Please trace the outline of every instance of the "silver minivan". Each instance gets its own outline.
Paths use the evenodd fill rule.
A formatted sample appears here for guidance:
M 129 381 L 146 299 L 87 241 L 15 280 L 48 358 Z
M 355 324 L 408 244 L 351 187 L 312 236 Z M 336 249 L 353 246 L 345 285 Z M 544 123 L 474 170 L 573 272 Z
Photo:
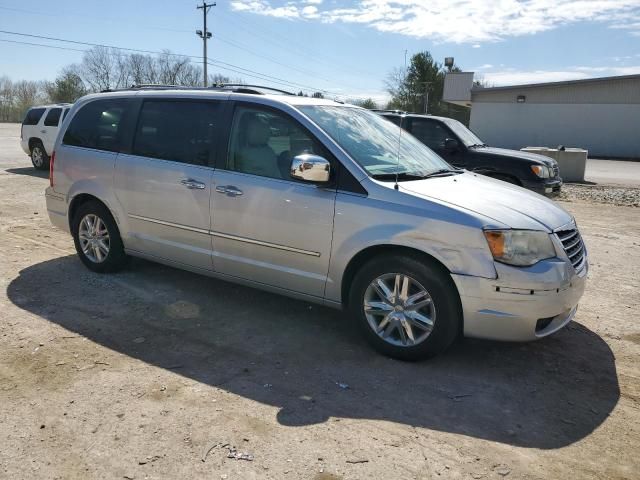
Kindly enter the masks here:
M 367 110 L 333 101 L 286 95 L 269 95 L 259 90 L 150 88 L 136 88 L 82 97 L 67 115 L 51 156 L 50 183 L 45 195 L 51 223 L 72 234 L 80 260 L 94 272 L 115 272 L 125 265 L 128 254 L 348 311 L 369 342 L 382 353 L 402 359 L 421 359 L 444 351 L 459 335 L 514 341 L 534 340 L 556 332 L 572 320 L 584 290 L 588 267 L 586 250 L 573 217 L 552 201 L 516 186 L 452 167 L 430 149 L 392 123 Z

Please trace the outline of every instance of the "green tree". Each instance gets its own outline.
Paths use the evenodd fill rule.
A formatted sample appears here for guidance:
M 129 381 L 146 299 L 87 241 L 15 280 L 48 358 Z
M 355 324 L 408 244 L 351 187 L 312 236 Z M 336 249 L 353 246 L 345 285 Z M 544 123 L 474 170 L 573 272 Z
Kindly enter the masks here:
M 45 88 L 50 101 L 57 103 L 73 103 L 79 98 L 87 93 L 86 87 L 79 75 L 71 71 L 65 71 L 52 82 L 47 83 Z
M 316 98 L 321 99 L 325 98 L 323 94 L 324 93 L 319 92 L 315 92 L 312 94 L 312 98 Z
M 427 113 L 435 115 L 446 116 L 457 119 L 466 124 L 469 120 L 469 112 L 468 108 L 447 103 L 442 101 L 445 75 L 446 71 L 443 65 L 435 61 L 427 50 L 413 55 L 409 67 L 405 70 L 401 68 L 397 68 L 390 73 L 386 82 L 388 92 L 391 96 L 391 100 L 387 105 L 387 109 L 398 109 L 418 113 L 425 113 L 425 102 L 428 97 L 428 106 Z M 452 72 L 461 72 L 460 68 L 453 66 Z
M 370 109 L 377 109 L 378 107 L 377 103 L 371 98 L 366 98 L 368 99 L 359 99 L 354 101 L 353 104 L 354 104 L 363 108 Z

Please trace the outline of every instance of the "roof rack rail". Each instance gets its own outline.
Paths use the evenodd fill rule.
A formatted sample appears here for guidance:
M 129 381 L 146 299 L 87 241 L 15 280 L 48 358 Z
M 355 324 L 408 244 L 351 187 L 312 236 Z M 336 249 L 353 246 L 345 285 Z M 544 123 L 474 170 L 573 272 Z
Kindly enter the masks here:
M 221 90 L 230 91 L 234 93 L 257 94 L 261 95 L 265 93 L 257 89 L 272 91 L 286 95 L 295 96 L 296 94 L 291 92 L 271 87 L 260 85 L 230 84 L 232 83 L 220 83 L 207 87 L 186 86 L 167 84 L 132 84 L 130 87 L 117 89 L 104 89 L 99 93 L 107 93 L 120 91 L 141 90 L 167 90 L 171 89 L 192 90 Z
M 391 113 L 402 114 L 406 114 L 409 112 L 403 111 L 405 110 L 393 109 L 372 109 L 371 111 L 378 113 Z
M 291 92 L 276 88 L 260 85 L 243 84 L 223 83 L 219 83 L 215 85 L 208 88 L 212 88 L 210 89 L 233 87 L 237 89 L 232 91 L 239 93 L 264 94 L 259 91 L 254 89 L 258 88 L 264 90 L 274 91 L 286 95 L 295 96 L 296 94 Z

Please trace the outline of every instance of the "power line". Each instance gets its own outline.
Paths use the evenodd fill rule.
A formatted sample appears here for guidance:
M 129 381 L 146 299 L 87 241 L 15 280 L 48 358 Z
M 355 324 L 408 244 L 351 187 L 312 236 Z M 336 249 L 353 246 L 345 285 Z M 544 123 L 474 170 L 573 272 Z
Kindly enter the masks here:
M 312 86 L 291 81 L 259 72 L 222 61 L 211 59 L 209 64 L 225 70 L 231 71 L 263 80 L 271 81 L 278 84 L 296 88 L 300 88 L 311 91 L 317 91 L 328 95 L 339 96 L 339 94 L 324 89 L 320 89 Z M 131 52 L 174 56 L 184 58 L 201 60 L 201 57 L 191 55 L 179 54 L 166 51 L 157 51 L 119 47 L 111 45 L 63 39 L 62 38 L 0 30 L 0 33 L 8 34 L 68 43 L 87 46 L 109 48 L 116 50 L 121 50 Z M 64 47 L 60 47 L 37 44 L 37 46 L 41 46 L 65 49 Z M 74 49 L 74 50 L 86 52 L 87 50 Z M 25 45 L 29 42 L 23 42 Z
M 296 45 L 292 45 L 289 39 L 281 35 L 277 32 L 258 27 L 256 24 L 245 19 L 242 22 L 236 19 L 231 12 L 221 12 L 226 18 L 251 35 L 270 43 L 282 49 L 286 49 L 295 54 L 308 59 L 311 55 L 315 59 L 321 61 L 326 64 L 332 66 L 340 65 L 352 72 L 358 72 L 365 75 L 374 75 L 373 73 L 354 68 L 353 65 L 348 65 L 328 56 L 320 51 L 315 51 L 307 47 L 308 52 Z M 262 31 L 265 34 L 263 35 L 256 32 Z M 279 37 L 281 40 L 273 37 Z
M 39 43 L 25 42 L 6 39 L 0 39 L 1 42 L 5 42 L 15 44 L 27 45 L 32 46 L 37 46 L 50 48 L 64 50 L 80 52 L 86 52 L 86 49 L 78 49 L 69 47 L 65 47 L 50 45 L 43 44 Z
M 286 68 L 306 75 L 310 75 L 327 82 L 333 81 L 321 76 L 316 72 L 289 65 L 271 57 L 253 50 L 249 47 L 238 42 L 229 40 L 216 35 L 214 38 L 235 48 L 243 50 L 255 56 Z M 235 23 L 249 33 L 256 37 L 273 44 L 280 49 L 285 49 L 295 54 L 308 59 L 313 54 L 314 59 L 321 60 L 322 54 L 315 52 L 306 52 L 298 47 L 295 50 L 291 48 L 290 44 L 278 41 L 272 37 L 277 35 L 285 39 L 274 31 L 267 36 L 257 35 L 253 29 L 249 29 L 236 19 L 227 16 L 227 19 Z M 45 16 L 64 17 L 72 16 L 81 18 L 92 19 L 97 19 L 93 16 L 66 12 L 63 14 L 49 13 L 23 9 L 0 6 L 0 9 L 5 10 Z M 160 26 L 140 25 L 136 22 L 136 28 L 141 28 L 175 32 L 182 33 L 190 33 L 190 30 L 165 27 Z M 101 17 L 97 20 L 101 22 L 116 22 L 122 25 L 122 20 L 111 17 Z M 337 62 L 329 57 L 325 56 L 326 60 L 322 63 L 333 65 L 334 67 Z M 349 71 L 359 71 L 367 75 L 374 75 L 353 68 L 353 66 L 348 66 Z M 136 52 L 147 53 L 153 53 L 155 52 L 135 50 Z M 112 46 L 108 48 L 118 48 L 122 50 L 128 50 L 122 47 L 114 47 Z M 203 68 L 206 68 L 206 63 L 203 62 Z M 178 56 L 188 56 L 186 55 L 178 54 Z M 133 22 L 127 22 L 132 26 Z M 193 55 L 188 57 L 195 58 Z

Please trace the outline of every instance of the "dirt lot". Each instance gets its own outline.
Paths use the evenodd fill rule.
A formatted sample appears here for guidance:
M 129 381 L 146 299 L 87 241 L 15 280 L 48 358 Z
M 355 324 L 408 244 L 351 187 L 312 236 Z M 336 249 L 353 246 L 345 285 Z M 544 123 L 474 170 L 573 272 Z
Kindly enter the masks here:
M 445 355 L 428 362 L 408 364 L 375 355 L 351 329 L 342 313 L 138 260 L 122 273 L 106 277 L 88 272 L 75 257 L 70 237 L 49 225 L 43 195 L 47 176 L 35 172 L 18 146 L 18 128 L 0 124 L 0 478 L 201 478 L 354 479 L 367 478 L 556 479 L 573 478 L 640 479 L 640 294 L 640 209 L 576 201 L 562 205 L 575 214 L 590 250 L 591 266 L 589 285 L 574 324 L 550 338 L 529 345 L 463 340 Z M 252 460 L 228 458 L 230 450 L 251 455 Z

